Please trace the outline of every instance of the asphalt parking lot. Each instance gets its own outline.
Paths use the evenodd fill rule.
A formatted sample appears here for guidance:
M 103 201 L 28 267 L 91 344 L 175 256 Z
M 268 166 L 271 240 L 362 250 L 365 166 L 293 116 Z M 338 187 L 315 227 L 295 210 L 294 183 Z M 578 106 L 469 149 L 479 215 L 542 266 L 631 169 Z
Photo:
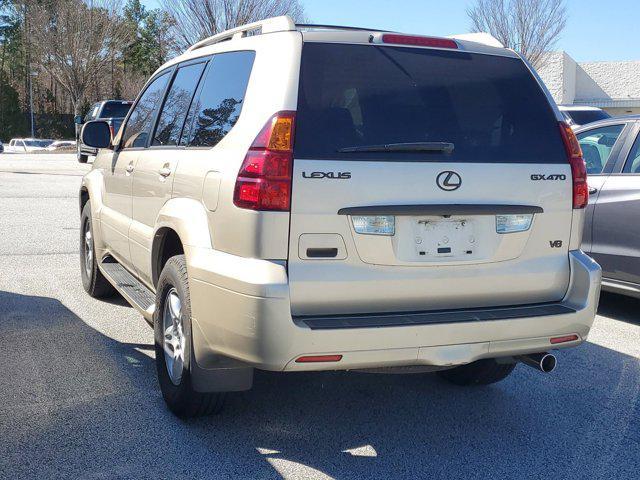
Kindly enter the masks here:
M 445 384 L 432 374 L 392 375 L 353 373 L 257 373 L 253 391 L 232 395 L 223 415 L 183 422 L 166 411 L 156 383 L 151 330 L 139 315 L 122 300 L 103 302 L 90 299 L 81 288 L 77 251 L 79 219 L 76 194 L 85 167 L 67 155 L 0 155 L 0 447 L 0 478 L 334 478 L 343 479 L 458 478 L 637 478 L 640 470 L 640 301 L 605 294 L 588 345 L 558 354 L 559 368 L 548 376 L 521 365 L 505 382 L 489 387 L 466 389 Z

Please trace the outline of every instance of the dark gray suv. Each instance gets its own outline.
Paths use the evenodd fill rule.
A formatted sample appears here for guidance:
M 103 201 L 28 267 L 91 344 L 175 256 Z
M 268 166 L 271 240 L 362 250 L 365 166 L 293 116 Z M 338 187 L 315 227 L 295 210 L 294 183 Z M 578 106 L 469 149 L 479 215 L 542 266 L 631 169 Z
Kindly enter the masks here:
M 575 131 L 582 149 L 587 168 L 590 194 L 583 239 L 583 250 L 588 253 L 602 266 L 603 274 L 602 289 L 640 298 L 640 115 L 612 118 L 588 124 Z

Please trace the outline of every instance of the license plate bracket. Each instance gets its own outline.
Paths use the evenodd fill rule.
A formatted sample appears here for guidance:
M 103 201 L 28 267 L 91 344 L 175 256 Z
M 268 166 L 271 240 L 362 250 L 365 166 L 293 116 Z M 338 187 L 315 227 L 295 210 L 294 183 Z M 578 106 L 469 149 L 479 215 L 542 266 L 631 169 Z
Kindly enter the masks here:
M 478 247 L 475 229 L 475 224 L 473 220 L 457 218 L 434 219 L 426 218 L 417 219 L 414 225 L 416 253 L 419 259 L 424 260 L 431 258 L 468 258 L 474 255 Z

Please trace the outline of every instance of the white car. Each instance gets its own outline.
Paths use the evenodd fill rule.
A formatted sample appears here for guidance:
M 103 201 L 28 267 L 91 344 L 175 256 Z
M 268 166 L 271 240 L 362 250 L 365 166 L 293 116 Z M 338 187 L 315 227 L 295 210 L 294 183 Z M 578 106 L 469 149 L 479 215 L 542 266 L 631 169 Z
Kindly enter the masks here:
M 610 115 L 605 111 L 597 107 L 583 106 L 565 106 L 561 105 L 557 106 L 567 122 L 574 130 L 579 127 L 586 124 L 605 119 L 610 118 Z
M 23 139 L 19 138 L 15 139 L 15 138 L 10 141 L 9 145 L 5 147 L 5 153 L 29 153 L 44 150 L 51 144 L 53 143 L 53 140 L 42 139 L 26 138 Z
M 75 148 L 77 144 L 77 142 L 72 140 L 58 140 L 60 141 L 55 141 L 49 145 L 46 149 L 48 151 L 54 151 L 58 150 L 62 148 Z

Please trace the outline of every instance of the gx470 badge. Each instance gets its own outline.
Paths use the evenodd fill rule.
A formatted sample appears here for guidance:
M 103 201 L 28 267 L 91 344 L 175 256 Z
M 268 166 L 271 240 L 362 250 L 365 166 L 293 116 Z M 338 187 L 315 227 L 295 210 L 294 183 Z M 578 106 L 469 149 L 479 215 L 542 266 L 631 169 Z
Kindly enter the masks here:
M 547 175 L 543 174 L 532 174 L 531 176 L 531 180 L 534 181 L 548 180 L 553 181 L 563 181 L 567 179 L 566 175 L 562 174 L 551 174 Z

